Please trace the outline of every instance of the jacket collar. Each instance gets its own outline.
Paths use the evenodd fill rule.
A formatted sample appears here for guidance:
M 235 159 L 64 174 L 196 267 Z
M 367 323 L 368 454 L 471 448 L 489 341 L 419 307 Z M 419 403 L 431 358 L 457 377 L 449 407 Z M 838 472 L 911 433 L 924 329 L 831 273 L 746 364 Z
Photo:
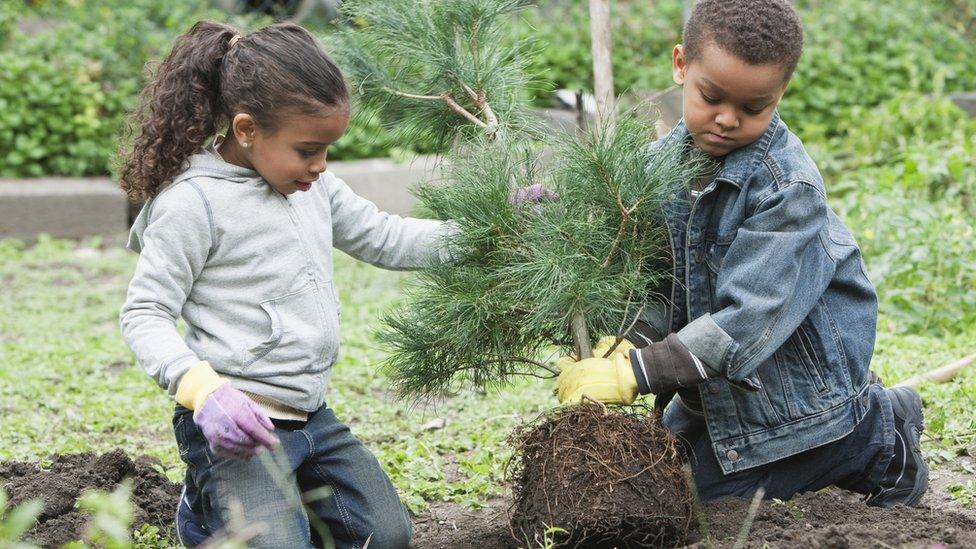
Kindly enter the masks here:
M 743 184 L 748 177 L 753 174 L 767 156 L 774 137 L 781 127 L 785 127 L 777 110 L 775 112 L 763 134 L 753 142 L 726 155 L 721 168 L 715 176 L 715 180 L 720 180 L 731 184 L 741 189 Z M 690 135 L 684 120 L 682 118 L 668 135 L 664 137 L 665 142 L 680 141 L 686 141 Z

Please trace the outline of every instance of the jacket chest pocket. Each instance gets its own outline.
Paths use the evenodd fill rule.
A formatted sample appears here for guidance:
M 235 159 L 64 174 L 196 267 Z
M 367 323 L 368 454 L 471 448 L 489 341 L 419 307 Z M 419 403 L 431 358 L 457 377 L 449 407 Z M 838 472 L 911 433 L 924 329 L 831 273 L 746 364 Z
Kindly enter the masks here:
M 335 357 L 338 346 L 338 322 L 337 309 L 330 284 L 323 287 L 310 283 L 299 291 L 261 302 L 260 306 L 266 315 L 266 339 L 256 344 L 247 345 L 242 351 L 241 361 L 245 377 L 266 377 L 312 370 L 322 370 Z

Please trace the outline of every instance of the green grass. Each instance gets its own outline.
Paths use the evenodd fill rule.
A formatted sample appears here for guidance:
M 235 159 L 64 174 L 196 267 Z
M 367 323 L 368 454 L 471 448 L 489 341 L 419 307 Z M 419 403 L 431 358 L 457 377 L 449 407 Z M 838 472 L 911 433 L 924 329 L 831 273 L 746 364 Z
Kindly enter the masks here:
M 137 256 L 118 247 L 118 237 L 108 244 L 96 239 L 78 243 L 44 238 L 30 248 L 13 241 L 0 241 L 0 394 L 3 428 L 0 432 L 0 459 L 42 459 L 52 453 L 103 452 L 119 447 L 133 455 L 146 454 L 159 457 L 169 478 L 179 481 L 183 472 L 171 431 L 172 402 L 137 366 L 119 334 L 117 316 Z M 326 400 L 377 455 L 413 512 L 420 512 L 429 501 L 448 500 L 476 506 L 503 490 L 502 477 L 510 451 L 505 441 L 514 424 L 556 404 L 549 382 L 533 379 L 514 387 L 485 395 L 467 391 L 422 410 L 394 400 L 386 380 L 375 372 L 385 352 L 372 337 L 381 313 L 397 301 L 406 274 L 382 271 L 337 253 L 335 276 L 343 305 L 341 357 L 335 367 L 332 389 Z M 976 420 L 969 406 L 976 398 L 976 368 L 968 369 L 952 383 L 922 387 L 928 431 L 926 449 L 933 463 L 943 463 L 959 454 L 976 455 Z M 899 335 L 889 332 L 882 317 L 874 367 L 888 384 L 976 351 L 976 326 L 943 337 Z M 441 429 L 429 426 L 439 417 L 447 420 Z
M 0 459 L 39 459 L 52 453 L 103 452 L 119 447 L 132 454 L 148 454 L 160 458 L 170 479 L 180 482 L 183 470 L 171 432 L 172 402 L 136 364 L 118 331 L 118 314 L 137 255 L 96 240 L 78 244 L 44 238 L 30 249 L 12 241 L 0 241 L 0 348 L 0 408 L 4 417 L 0 441 Z M 417 513 L 431 500 L 450 500 L 475 505 L 502 490 L 501 479 L 507 457 L 506 436 L 517 422 L 555 404 L 549 383 L 535 380 L 489 395 L 465 393 L 422 409 L 395 400 L 376 370 L 385 353 L 371 336 L 381 313 L 395 303 L 405 274 L 379 270 L 337 253 L 335 278 L 342 303 L 342 348 L 327 401 L 386 467 L 410 509 Z M 427 426 L 440 416 L 447 420 L 441 429 Z

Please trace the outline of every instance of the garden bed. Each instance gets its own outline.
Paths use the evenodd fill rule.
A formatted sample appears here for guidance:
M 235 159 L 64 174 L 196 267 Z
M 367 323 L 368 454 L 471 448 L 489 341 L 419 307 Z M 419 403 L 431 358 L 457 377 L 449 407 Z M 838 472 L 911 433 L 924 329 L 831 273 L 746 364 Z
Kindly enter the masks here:
M 0 240 L 0 309 L 10 312 L 0 319 L 0 392 L 5 427 L 0 438 L 1 483 L 10 494 L 11 461 L 27 462 L 16 476 L 39 479 L 55 465 L 52 454 L 107 453 L 120 449 L 130 456 L 150 454 L 160 459 L 168 481 L 154 476 L 142 490 L 138 478 L 132 487 L 133 503 L 147 512 L 142 494 L 153 493 L 161 533 L 168 535 L 183 469 L 172 435 L 172 399 L 136 366 L 118 334 L 118 310 L 137 257 L 120 249 L 123 233 L 103 240 L 78 243 L 46 239 L 31 247 Z M 390 397 L 389 381 L 375 372 L 386 351 L 368 336 L 375 328 L 378 317 L 401 297 L 404 274 L 379 270 L 337 253 L 335 277 L 343 307 L 342 350 L 328 403 L 378 457 L 414 516 L 415 547 L 513 547 L 507 531 L 508 489 L 500 477 L 511 450 L 505 442 L 512 428 L 554 405 L 550 383 L 533 380 L 488 393 L 464 393 L 425 410 L 408 407 Z M 797 540 L 827 540 L 833 526 L 854 546 L 926 546 L 935 539 L 951 546 L 976 546 L 976 514 L 971 508 L 976 485 L 972 474 L 976 452 L 970 403 L 976 398 L 976 369 L 969 368 L 951 383 L 921 386 L 927 428 L 922 447 L 933 471 L 930 491 L 919 510 L 881 511 L 865 507 L 858 499 L 838 491 L 802 496 L 792 505 L 763 504 L 749 538 L 754 545 L 801 546 Z M 894 330 L 892 319 L 882 317 L 873 368 L 892 383 L 971 353 L 976 332 L 961 325 L 956 333 L 905 335 Z M 704 507 L 712 540 L 731 547 L 747 511 L 745 502 Z M 93 474 L 83 484 L 111 487 Z M 142 462 L 132 458 L 137 472 Z
M 931 547 L 976 547 L 976 512 L 945 496 L 945 486 L 966 481 L 968 474 L 939 469 L 932 473 L 932 487 L 919 508 L 878 509 L 866 506 L 857 495 L 837 490 L 802 495 L 789 502 L 774 500 L 761 503 L 747 538 L 746 547 L 878 547 L 890 546 Z M 132 459 L 120 450 L 100 455 L 88 453 L 52 457 L 46 462 L 0 462 L 0 475 L 15 504 L 33 498 L 43 499 L 45 506 L 38 525 L 29 536 L 44 547 L 55 546 L 83 536 L 87 517 L 73 507 L 75 500 L 86 487 L 111 491 L 125 476 L 134 478 L 133 496 L 135 527 L 147 523 L 171 533 L 179 488 L 158 471 L 158 460 L 144 456 Z M 508 524 L 509 497 L 496 497 L 477 509 L 451 502 L 433 502 L 427 510 L 414 518 L 414 548 L 441 549 L 476 546 L 482 549 L 506 549 L 520 547 L 511 537 Z M 749 511 L 750 501 L 726 500 L 700 506 L 697 510 L 697 526 L 692 530 L 687 547 L 734 547 Z

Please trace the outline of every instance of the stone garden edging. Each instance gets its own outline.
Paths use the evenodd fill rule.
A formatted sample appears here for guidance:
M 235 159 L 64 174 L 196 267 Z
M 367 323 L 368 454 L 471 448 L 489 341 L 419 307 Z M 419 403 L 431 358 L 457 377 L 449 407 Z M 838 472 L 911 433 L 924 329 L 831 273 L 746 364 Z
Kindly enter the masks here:
M 28 179 L 0 179 L 0 238 L 15 238 L 33 242 L 41 232 L 57 237 L 78 238 L 97 235 L 116 235 L 126 231 L 129 225 L 130 208 L 128 202 L 116 182 L 106 177 L 78 178 L 49 177 Z M 416 202 L 409 190 L 422 179 L 439 179 L 438 158 L 433 156 L 421 156 L 402 163 L 397 163 L 387 158 L 329 162 L 329 169 L 345 181 L 358 194 L 374 202 L 382 210 L 401 215 L 409 214 Z

